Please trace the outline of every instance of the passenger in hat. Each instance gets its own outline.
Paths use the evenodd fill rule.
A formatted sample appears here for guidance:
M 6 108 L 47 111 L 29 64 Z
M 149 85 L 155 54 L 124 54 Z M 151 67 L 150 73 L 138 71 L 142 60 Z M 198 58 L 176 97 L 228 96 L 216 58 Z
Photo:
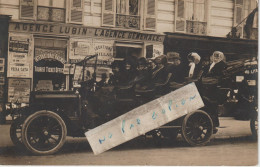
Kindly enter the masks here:
M 106 73 L 102 73 L 101 75 L 101 79 L 98 83 L 97 81 L 97 86 L 100 88 L 107 85 L 107 74 Z
M 196 52 L 192 52 L 188 54 L 187 58 L 189 62 L 188 69 L 186 75 L 186 76 L 189 82 L 190 81 L 197 81 L 201 76 L 203 72 L 202 69 L 201 63 L 200 62 L 201 58 Z
M 180 53 L 174 52 L 169 52 L 168 51 L 167 56 L 168 63 L 173 64 L 175 66 L 177 66 L 181 64 L 181 58 L 179 54 Z
M 171 73 L 172 73 L 172 78 L 171 76 L 170 82 L 172 82 L 174 83 L 172 84 L 176 84 L 174 82 L 183 84 L 182 83 L 185 81 L 185 76 L 184 71 L 183 73 L 184 68 L 181 62 L 181 58 L 179 54 L 180 53 L 174 52 L 171 52 L 167 53 L 167 59 L 169 64 L 168 68 L 168 72 Z
M 222 94 L 220 94 L 218 89 L 218 85 L 221 85 L 221 79 L 224 74 L 224 70 L 225 70 L 227 66 L 225 62 L 225 57 L 223 53 L 219 51 L 215 51 L 211 57 L 210 58 L 213 62 L 207 66 L 204 70 L 202 79 L 202 83 L 201 87 L 203 88 L 200 92 L 202 95 L 205 106 L 207 107 L 210 115 L 211 115 L 213 122 L 214 130 L 212 131 L 216 132 L 218 130 L 215 128 L 219 126 L 218 112 L 217 109 L 219 103 L 221 104 L 223 100 L 223 98 Z
M 215 51 L 212 56 L 212 62 L 209 66 L 205 68 L 204 72 L 204 76 L 209 77 L 221 77 L 223 75 L 223 71 L 225 70 L 227 66 L 225 62 L 225 57 L 223 53 L 219 51 Z

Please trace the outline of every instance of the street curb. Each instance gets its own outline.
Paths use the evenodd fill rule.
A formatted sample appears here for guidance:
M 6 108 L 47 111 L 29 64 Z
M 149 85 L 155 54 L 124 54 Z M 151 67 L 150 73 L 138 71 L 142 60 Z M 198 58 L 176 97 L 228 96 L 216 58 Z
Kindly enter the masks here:
M 251 135 L 245 135 L 231 136 L 230 135 L 220 136 L 213 135 L 211 138 L 211 140 L 224 140 L 229 139 L 234 140 L 235 139 L 239 139 L 243 138 L 248 139 L 248 138 L 253 140 L 253 136 Z

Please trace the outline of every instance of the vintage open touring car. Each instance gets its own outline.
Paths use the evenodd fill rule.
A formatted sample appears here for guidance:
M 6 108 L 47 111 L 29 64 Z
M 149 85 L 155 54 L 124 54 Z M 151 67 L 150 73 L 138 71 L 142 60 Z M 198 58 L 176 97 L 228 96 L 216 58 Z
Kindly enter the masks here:
M 150 77 L 154 77 L 159 74 L 160 68 L 153 68 L 152 71 L 146 71 L 135 77 L 134 81 L 126 85 L 112 85 L 98 87 L 95 80 L 95 74 L 92 80 L 81 84 L 81 88 L 76 88 L 70 91 L 35 91 L 31 92 L 29 106 L 15 109 L 11 109 L 6 114 L 12 114 L 15 118 L 11 124 L 10 135 L 13 142 L 16 146 L 25 148 L 34 154 L 39 155 L 53 154 L 59 151 L 65 143 L 66 136 L 83 137 L 85 132 L 119 116 L 143 104 L 161 96 L 167 92 L 160 91 L 169 85 L 169 80 L 159 83 L 155 83 L 151 89 L 144 91 L 136 90 L 136 84 Z M 208 143 L 212 135 L 215 124 L 210 110 L 207 105 L 201 109 L 192 112 L 149 133 L 156 137 L 166 136 L 174 141 L 174 140 L 180 132 L 184 140 L 192 146 L 200 146 Z M 83 74 L 88 61 L 88 60 L 96 58 L 97 61 L 97 55 L 86 57 L 83 61 L 75 64 L 83 67 Z M 220 88 L 226 95 L 229 90 Z M 160 62 L 157 58 L 155 65 L 159 66 Z M 84 73 L 82 76 L 84 82 Z

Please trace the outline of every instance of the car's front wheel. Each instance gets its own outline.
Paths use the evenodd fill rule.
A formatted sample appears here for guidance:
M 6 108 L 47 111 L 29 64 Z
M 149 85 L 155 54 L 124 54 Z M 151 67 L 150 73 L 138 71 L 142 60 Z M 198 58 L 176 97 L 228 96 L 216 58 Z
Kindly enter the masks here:
M 38 155 L 42 155 L 53 154 L 59 151 L 65 142 L 67 131 L 66 125 L 62 118 L 56 113 L 49 111 L 45 110 L 41 110 L 36 112 L 28 117 L 25 121 L 23 125 L 22 132 L 22 140 L 27 149 L 34 154 Z

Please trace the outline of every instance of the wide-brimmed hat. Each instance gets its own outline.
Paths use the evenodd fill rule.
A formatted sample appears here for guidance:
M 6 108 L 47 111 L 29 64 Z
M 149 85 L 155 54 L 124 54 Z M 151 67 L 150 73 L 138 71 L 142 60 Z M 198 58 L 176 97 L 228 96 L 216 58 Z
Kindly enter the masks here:
M 174 59 L 172 60 L 176 59 L 180 60 L 181 58 L 179 54 L 180 53 L 174 52 L 169 52 L 168 51 L 167 56 L 168 61 L 170 59 Z
M 196 52 L 192 52 L 188 54 L 187 58 L 192 60 L 193 61 L 198 60 L 196 61 L 200 61 L 201 59 L 201 58 Z

